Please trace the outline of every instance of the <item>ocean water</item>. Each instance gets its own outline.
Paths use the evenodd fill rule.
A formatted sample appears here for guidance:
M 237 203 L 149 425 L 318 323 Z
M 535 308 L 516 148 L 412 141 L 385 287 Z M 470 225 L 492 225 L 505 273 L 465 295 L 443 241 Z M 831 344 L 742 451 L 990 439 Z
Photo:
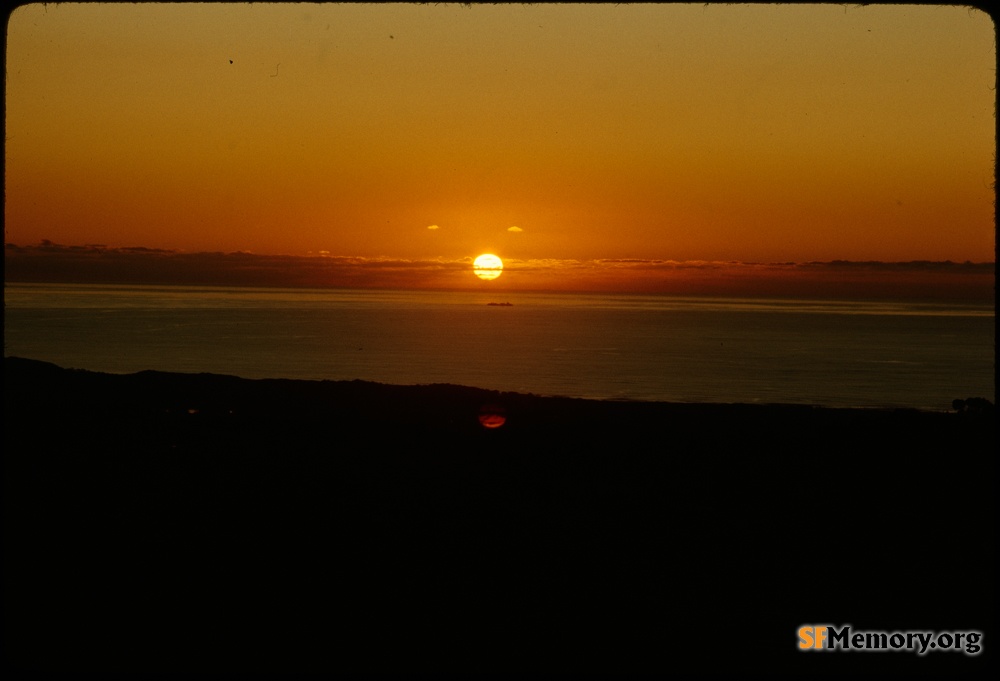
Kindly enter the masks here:
M 509 293 L 498 299 L 472 292 L 321 290 L 209 287 L 24 284 L 5 284 L 5 354 L 49 361 L 67 367 L 117 373 L 147 370 L 222 373 L 250 378 L 357 379 L 407 385 L 450 383 L 505 391 L 601 399 L 810 404 L 839 407 L 905 407 L 948 411 L 953 399 L 980 396 L 995 401 L 995 326 L 993 304 L 686 298 L 669 296 Z

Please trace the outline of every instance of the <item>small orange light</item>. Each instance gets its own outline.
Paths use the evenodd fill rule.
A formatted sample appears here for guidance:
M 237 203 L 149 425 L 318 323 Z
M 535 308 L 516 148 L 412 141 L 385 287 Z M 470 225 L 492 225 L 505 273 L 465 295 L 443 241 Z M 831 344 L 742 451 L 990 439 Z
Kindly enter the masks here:
M 478 419 L 482 426 L 489 429 L 495 429 L 504 425 L 506 421 L 506 411 L 502 406 L 495 404 L 486 404 L 481 407 Z

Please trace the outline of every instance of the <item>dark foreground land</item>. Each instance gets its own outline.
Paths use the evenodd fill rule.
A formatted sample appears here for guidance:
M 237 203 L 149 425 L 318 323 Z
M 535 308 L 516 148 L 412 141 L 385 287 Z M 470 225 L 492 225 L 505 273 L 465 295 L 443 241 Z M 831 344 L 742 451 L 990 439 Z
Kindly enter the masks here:
M 396 673 L 500 672 L 628 674 L 874 672 L 982 673 L 995 657 L 995 421 L 992 414 L 820 409 L 810 407 L 599 402 L 518 395 L 445 385 L 404 387 L 357 382 L 246 380 L 225 376 L 154 373 L 114 375 L 75 371 L 25 359 L 5 358 L 3 563 L 6 679 L 39 673 L 255 672 Z M 982 652 L 799 652 L 797 628 L 812 624 L 852 625 L 856 631 L 983 631 Z M 503 408 L 507 423 L 489 430 L 478 421 L 485 405 Z

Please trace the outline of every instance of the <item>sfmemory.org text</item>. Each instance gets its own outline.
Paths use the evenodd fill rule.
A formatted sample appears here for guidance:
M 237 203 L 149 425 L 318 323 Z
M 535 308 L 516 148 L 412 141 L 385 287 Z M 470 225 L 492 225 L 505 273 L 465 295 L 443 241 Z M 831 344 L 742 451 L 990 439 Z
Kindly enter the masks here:
M 839 628 L 829 625 L 805 625 L 798 629 L 798 649 L 805 650 L 910 651 L 923 655 L 931 651 L 961 651 L 968 655 L 977 655 L 982 649 L 982 631 L 947 631 L 943 632 L 923 631 L 862 631 L 852 632 L 851 625 L 844 625 Z

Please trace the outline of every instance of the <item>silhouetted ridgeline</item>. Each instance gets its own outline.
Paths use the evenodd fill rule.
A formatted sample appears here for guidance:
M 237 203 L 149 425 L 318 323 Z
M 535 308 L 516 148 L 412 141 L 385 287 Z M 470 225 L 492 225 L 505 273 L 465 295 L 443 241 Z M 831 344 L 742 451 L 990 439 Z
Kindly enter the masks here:
M 149 372 L 121 376 L 70 370 L 31 360 L 4 358 L 5 650 L 17 672 L 175 671 L 590 672 L 609 673 L 879 671 L 978 671 L 993 658 L 995 434 L 993 413 L 963 408 L 953 413 L 820 409 L 811 407 L 604 402 L 531 396 L 446 385 L 392 386 L 362 382 L 292 381 Z M 851 624 L 859 629 L 984 630 L 984 650 L 977 658 L 958 653 L 799 653 L 795 630 L 803 624 Z M 483 412 L 502 414 L 507 422 L 492 430 L 479 424 Z

